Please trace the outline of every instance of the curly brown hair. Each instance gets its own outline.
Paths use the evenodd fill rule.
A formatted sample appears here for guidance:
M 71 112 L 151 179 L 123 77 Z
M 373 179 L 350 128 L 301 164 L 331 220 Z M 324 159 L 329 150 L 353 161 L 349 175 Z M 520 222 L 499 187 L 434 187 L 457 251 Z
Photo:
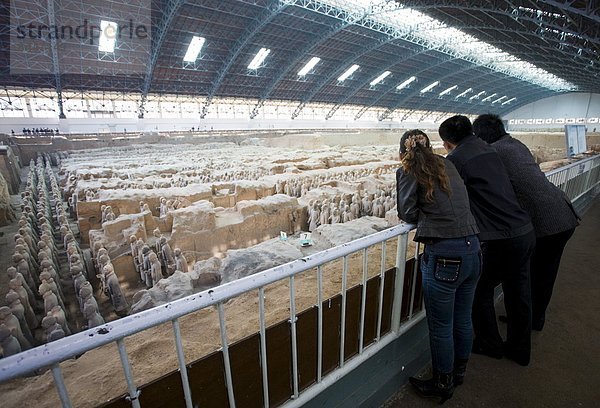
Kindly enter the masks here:
M 441 157 L 433 153 L 428 136 L 422 130 L 414 129 L 404 133 L 400 140 L 400 159 L 405 172 L 414 175 L 419 185 L 426 189 L 426 198 L 429 202 L 433 201 L 433 195 L 436 184 L 447 194 L 451 195 L 450 185 L 448 175 L 446 174 L 444 161 Z

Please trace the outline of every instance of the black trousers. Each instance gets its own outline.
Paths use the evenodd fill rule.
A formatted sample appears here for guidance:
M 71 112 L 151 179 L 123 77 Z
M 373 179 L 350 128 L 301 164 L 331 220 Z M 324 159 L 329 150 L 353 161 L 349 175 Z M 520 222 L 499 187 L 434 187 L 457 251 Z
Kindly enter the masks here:
M 502 284 L 507 318 L 507 348 L 525 360 L 529 360 L 531 348 L 531 301 L 530 278 L 530 258 L 535 248 L 535 235 L 533 231 L 529 233 L 518 237 L 507 239 L 486 241 L 482 246 L 483 259 L 482 272 L 475 294 L 472 317 L 476 342 L 478 346 L 502 355 L 503 347 L 503 342 L 498 330 L 494 302 L 494 291 L 497 284 Z
M 567 242 L 574 233 L 575 229 L 571 229 L 560 233 L 548 236 L 537 238 L 536 247 L 531 259 L 531 284 L 532 306 L 532 327 L 536 330 L 540 330 L 544 327 L 546 309 L 550 301 L 552 294 L 564 248 Z

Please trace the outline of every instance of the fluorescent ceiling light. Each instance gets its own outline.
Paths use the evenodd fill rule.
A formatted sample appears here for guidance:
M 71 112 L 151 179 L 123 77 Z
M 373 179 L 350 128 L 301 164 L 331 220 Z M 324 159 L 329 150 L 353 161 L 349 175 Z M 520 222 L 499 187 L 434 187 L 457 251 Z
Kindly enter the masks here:
M 384 72 L 372 81 L 370 82 L 370 86 L 374 86 L 382 81 L 388 76 L 392 73 L 390 71 L 386 71 Z
M 505 105 L 510 103 L 515 100 L 516 100 L 516 98 L 512 98 L 502 103 L 502 105 Z
M 455 85 L 453 86 L 448 88 L 440 93 L 439 96 L 441 96 L 445 95 L 449 93 L 458 87 L 459 86 Z
M 469 100 L 477 99 L 481 96 L 487 92 L 483 91 L 482 91 L 477 94 L 470 97 Z
M 256 70 L 256 69 L 260 68 L 262 64 L 266 58 L 269 54 L 271 50 L 266 48 L 261 48 L 259 51 L 252 60 L 248 66 L 248 69 Z
M 308 62 L 298 73 L 299 76 L 304 76 L 308 74 L 316 65 L 321 59 L 318 57 L 312 57 Z
M 425 93 L 431 90 L 437 86 L 438 84 L 439 86 L 439 81 L 435 81 L 435 82 L 429 85 L 421 90 L 420 93 Z
M 504 51 L 493 45 L 482 41 L 467 33 L 428 16 L 418 10 L 409 8 L 392 1 L 384 2 L 380 0 L 319 0 L 318 4 L 323 3 L 348 13 L 366 16 L 363 27 L 397 38 L 413 37 L 415 43 L 421 44 L 428 49 L 437 49 L 442 47 L 445 53 L 487 68 L 499 73 L 555 91 L 561 91 L 578 89 L 575 85 L 547 71 Z M 552 19 L 561 14 L 542 11 L 542 15 L 537 16 L 538 11 L 534 6 L 533 11 L 525 10 L 519 11 L 540 20 Z
M 399 85 L 398 85 L 396 89 L 400 90 L 405 88 L 406 87 L 411 83 L 417 79 L 415 78 L 417 77 L 413 76 L 403 82 Z
M 460 94 L 455 97 L 458 98 L 459 98 L 464 96 L 469 93 L 473 91 L 472 88 L 469 88 Z
M 205 42 L 205 38 L 203 37 L 193 36 L 193 37 L 189 45 L 186 53 L 184 57 L 184 62 L 195 62 Z
M 507 98 L 506 94 L 505 96 L 503 96 L 493 101 L 492 104 L 494 104 L 503 100 Z
M 343 73 L 338 79 L 339 82 L 343 82 L 344 81 L 354 73 L 359 67 L 359 65 L 354 64 Z
M 498 94 L 496 93 L 494 93 L 490 95 L 483 99 L 482 102 L 486 102 L 486 101 L 490 100 Z
M 99 38 L 99 43 L 98 50 L 102 52 L 113 53 L 115 48 L 116 40 L 118 33 L 118 28 L 117 23 L 111 21 L 101 20 L 101 30 Z

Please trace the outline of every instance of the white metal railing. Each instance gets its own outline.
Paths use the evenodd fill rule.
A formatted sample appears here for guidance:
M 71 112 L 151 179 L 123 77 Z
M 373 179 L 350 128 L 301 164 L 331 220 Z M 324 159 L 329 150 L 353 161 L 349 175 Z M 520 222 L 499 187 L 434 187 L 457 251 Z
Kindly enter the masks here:
M 600 155 L 596 155 L 589 158 L 575 162 L 560 168 L 547 172 L 546 175 L 549 180 L 563 190 L 572 201 L 576 201 L 577 199 L 600 183 Z
M 227 390 L 231 407 L 235 407 L 235 403 L 228 349 L 229 345 L 225 324 L 224 302 L 253 290 L 258 290 L 260 351 L 265 407 L 269 404 L 269 387 L 267 376 L 265 309 L 264 287 L 272 283 L 288 279 L 290 294 L 290 321 L 292 348 L 292 370 L 293 394 L 285 407 L 299 407 L 375 354 L 423 318 L 424 311 L 414 312 L 417 263 L 411 272 L 412 286 L 410 296 L 408 320 L 401 324 L 401 316 L 408 242 L 408 234 L 414 225 L 399 225 L 371 235 L 229 283 L 70 336 L 0 360 L 0 383 L 31 373 L 49 366 L 63 407 L 70 407 L 71 403 L 64 381 L 60 366 L 61 362 L 106 344 L 116 342 L 125 376 L 129 398 L 133 407 L 140 407 L 139 392 L 134 380 L 124 342 L 124 338 L 170 321 L 172 323 L 180 374 L 187 408 L 192 406 L 192 399 L 183 350 L 178 319 L 195 311 L 214 306 L 218 312 Z M 295 276 L 305 271 L 316 269 L 317 279 L 317 324 L 317 383 L 299 393 L 298 376 L 296 327 Z M 322 268 L 325 264 L 339 259 L 343 260 L 339 367 L 326 376 L 322 374 L 323 352 L 323 293 Z M 359 331 L 359 354 L 346 361 L 344 355 L 347 278 L 349 255 L 363 251 L 362 294 Z M 600 155 L 548 172 L 547 177 L 575 200 L 600 183 Z M 375 341 L 366 347 L 363 343 L 363 335 L 365 327 L 365 299 L 368 262 L 367 258 L 368 248 L 382 244 L 381 252 L 380 287 Z M 392 309 L 391 332 L 382 335 L 383 284 L 386 270 L 385 264 L 387 243 L 391 240 L 397 240 L 395 265 L 396 271 Z
M 411 295 L 411 308 L 408 322 L 400 324 L 408 234 L 414 226 L 403 224 L 250 276 L 108 323 L 0 360 L 0 383 L 31 373 L 46 367 L 51 367 L 55 384 L 63 406 L 70 408 L 71 404 L 59 363 L 109 343 L 116 342 L 126 381 L 129 398 L 133 407 L 140 407 L 139 392 L 134 380 L 124 341 L 127 337 L 167 322 L 172 322 L 180 373 L 187 407 L 192 407 L 192 402 L 178 319 L 183 316 L 208 307 L 216 306 L 218 312 L 227 391 L 231 408 L 235 407 L 235 403 L 228 349 L 229 345 L 225 323 L 224 302 L 258 288 L 259 308 L 261 364 L 265 406 L 268 406 L 269 394 L 267 376 L 264 303 L 264 287 L 275 282 L 288 279 L 290 294 L 290 315 L 292 350 L 292 370 L 293 392 L 291 406 L 296 406 L 307 401 L 331 383 L 333 378 L 338 379 L 385 346 L 407 329 L 424 317 L 424 311 L 413 314 L 414 290 Z M 365 348 L 361 342 L 358 355 L 345 362 L 344 353 L 344 325 L 345 321 L 348 263 L 349 255 L 363 251 L 363 302 L 361 306 L 359 339 L 363 338 L 365 323 L 365 292 L 368 263 L 366 257 L 368 248 L 382 244 L 381 288 L 379 295 L 376 341 Z M 318 365 L 317 384 L 299 393 L 296 334 L 295 276 L 305 271 L 315 269 L 317 274 L 318 305 Z M 342 307 L 339 368 L 324 378 L 322 374 L 323 315 L 322 306 L 323 298 L 322 265 L 339 259 L 343 259 L 342 278 Z M 391 332 L 381 335 L 383 284 L 385 276 L 385 248 L 389 240 L 397 240 L 396 273 L 392 311 Z M 414 286 L 416 275 L 411 278 Z

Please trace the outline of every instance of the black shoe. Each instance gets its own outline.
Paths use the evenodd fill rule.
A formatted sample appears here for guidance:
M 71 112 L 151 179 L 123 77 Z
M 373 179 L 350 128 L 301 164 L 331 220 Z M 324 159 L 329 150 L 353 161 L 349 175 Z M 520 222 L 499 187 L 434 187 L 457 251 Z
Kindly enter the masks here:
M 522 366 L 528 366 L 530 362 L 530 352 L 526 352 L 511 348 L 505 341 L 504 346 L 504 355 L 509 359 L 513 361 Z
M 477 354 L 484 355 L 496 359 L 502 359 L 503 355 L 503 350 L 500 348 L 496 348 L 488 346 L 485 346 L 481 343 L 475 340 L 472 349 L 472 353 Z
M 545 323 L 545 319 L 543 316 L 542 318 L 536 319 L 532 319 L 532 330 L 538 331 L 542 331 Z
M 464 382 L 464 378 L 466 373 L 466 369 L 468 361 L 468 359 L 455 359 L 454 365 L 453 376 L 453 382 L 455 386 L 462 385 Z
M 434 370 L 432 379 L 427 380 L 423 380 L 412 377 L 408 378 L 410 382 L 421 395 L 425 397 L 437 397 L 441 398 L 440 405 L 452 397 L 454 389 L 453 373 L 446 374 L 438 372 Z

